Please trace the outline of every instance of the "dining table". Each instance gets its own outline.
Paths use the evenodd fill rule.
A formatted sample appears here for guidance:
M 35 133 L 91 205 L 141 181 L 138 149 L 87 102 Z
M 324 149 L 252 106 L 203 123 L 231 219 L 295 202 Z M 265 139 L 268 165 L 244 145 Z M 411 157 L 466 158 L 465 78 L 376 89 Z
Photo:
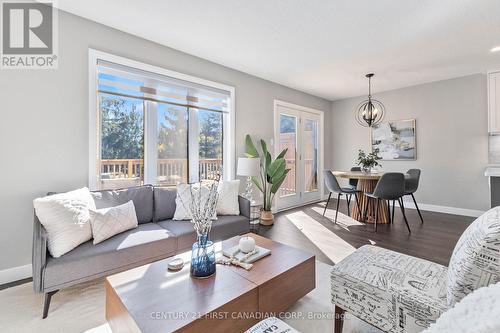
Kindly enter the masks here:
M 333 175 L 340 178 L 351 179 L 358 179 L 357 188 L 360 192 L 357 194 L 360 209 L 358 209 L 358 205 L 352 205 L 351 217 L 356 220 L 367 223 L 375 223 L 376 199 L 370 198 L 364 195 L 364 193 L 372 193 L 377 185 L 378 181 L 384 173 L 382 172 L 373 172 L 367 173 L 363 171 L 338 171 L 332 170 Z M 390 223 L 389 210 L 386 200 L 381 200 L 380 203 L 377 224 L 386 224 Z M 363 214 L 367 204 L 368 205 L 366 221 L 363 217 Z

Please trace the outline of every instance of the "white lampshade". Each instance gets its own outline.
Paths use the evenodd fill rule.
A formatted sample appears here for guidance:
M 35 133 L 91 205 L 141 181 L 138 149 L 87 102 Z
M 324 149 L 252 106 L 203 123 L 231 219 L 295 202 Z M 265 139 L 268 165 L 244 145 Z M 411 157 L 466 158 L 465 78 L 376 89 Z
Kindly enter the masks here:
M 237 175 L 242 176 L 256 176 L 259 174 L 260 168 L 260 159 L 258 158 L 247 158 L 240 157 L 238 160 L 237 171 Z

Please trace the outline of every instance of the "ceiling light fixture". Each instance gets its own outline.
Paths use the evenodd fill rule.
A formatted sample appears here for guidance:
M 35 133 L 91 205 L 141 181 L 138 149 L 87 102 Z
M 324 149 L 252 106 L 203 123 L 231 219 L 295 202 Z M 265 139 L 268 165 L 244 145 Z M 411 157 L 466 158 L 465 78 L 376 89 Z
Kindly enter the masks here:
M 500 50 L 500 46 L 495 46 L 497 47 L 493 47 L 490 51 L 491 52 L 499 52 Z
M 374 75 L 373 72 L 365 75 L 368 79 L 369 86 L 368 99 L 360 103 L 356 109 L 356 113 L 355 117 L 358 123 L 362 126 L 367 127 L 371 127 L 375 125 L 380 123 L 384 118 L 385 114 L 385 107 L 379 100 L 372 99 L 371 92 L 371 79 Z

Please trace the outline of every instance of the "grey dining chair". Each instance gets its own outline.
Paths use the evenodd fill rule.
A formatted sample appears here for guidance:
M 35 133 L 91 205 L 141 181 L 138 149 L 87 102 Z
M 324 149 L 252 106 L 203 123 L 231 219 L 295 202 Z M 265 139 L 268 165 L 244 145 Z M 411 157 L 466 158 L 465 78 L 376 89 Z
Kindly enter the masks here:
M 328 199 L 324 209 L 323 216 L 325 215 L 327 207 L 331 198 L 332 193 L 337 193 L 337 201 L 335 219 L 334 223 L 337 223 L 338 211 L 339 207 L 339 203 L 341 195 L 346 195 L 347 203 L 348 214 L 350 217 L 350 202 L 353 194 L 355 197 L 355 201 L 359 211 L 361 212 L 357 195 L 359 191 L 355 189 L 349 188 L 342 188 L 339 184 L 336 178 L 330 170 L 323 170 L 325 184 L 329 192 Z
M 349 181 L 349 186 L 353 189 L 357 189 L 358 179 L 350 178 Z M 361 171 L 361 167 L 353 167 L 349 170 L 352 171 Z
M 424 221 L 415 198 L 414 194 L 418 188 L 421 171 L 420 169 L 411 169 L 407 171 L 407 175 L 408 175 L 405 179 L 405 195 L 411 195 L 419 216 L 421 220 L 421 223 L 424 223 Z
M 375 231 L 377 231 L 377 223 L 379 211 L 380 200 L 384 200 L 393 201 L 398 200 L 406 225 L 410 234 L 411 232 L 405 213 L 404 205 L 402 198 L 405 194 L 405 178 L 404 174 L 400 173 L 385 173 L 379 180 L 373 192 L 374 193 L 365 193 L 365 196 L 376 200 L 375 217 Z M 365 206 L 364 214 L 363 214 L 365 221 L 367 217 L 368 204 L 369 206 L 370 202 L 369 201 Z M 394 218 L 394 205 L 393 207 L 393 220 Z

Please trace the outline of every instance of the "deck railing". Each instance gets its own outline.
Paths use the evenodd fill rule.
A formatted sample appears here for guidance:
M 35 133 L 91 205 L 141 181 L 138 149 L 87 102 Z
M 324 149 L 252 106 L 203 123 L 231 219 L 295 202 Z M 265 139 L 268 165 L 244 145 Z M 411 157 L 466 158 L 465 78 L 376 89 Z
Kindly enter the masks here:
M 144 172 L 144 164 L 142 159 L 108 159 L 106 160 L 101 160 L 101 179 L 103 187 L 110 188 L 124 187 L 138 185 L 142 183 Z M 157 164 L 157 183 L 169 185 L 175 185 L 182 182 L 188 183 L 188 159 L 158 159 Z M 222 174 L 222 159 L 201 159 L 199 162 L 199 175 L 201 180 L 208 179 L 216 179 L 218 175 Z
M 214 180 L 222 176 L 222 159 L 201 159 L 199 162 L 199 173 L 200 179 L 207 180 Z
M 107 160 L 101 160 L 101 177 L 105 179 L 124 178 L 142 178 L 143 172 L 143 159 L 109 159 Z
M 286 163 L 286 168 L 291 169 L 287 175 L 280 189 L 279 194 L 280 196 L 284 196 L 291 195 L 297 193 L 296 184 L 296 163 L 295 159 L 285 159 Z M 304 159 L 304 173 L 306 177 L 305 181 L 306 183 L 306 191 L 312 191 L 317 189 L 317 173 L 314 169 L 314 159 Z
M 296 163 L 295 159 L 285 159 L 286 164 L 286 168 L 290 170 L 285 179 L 279 191 L 279 196 L 284 196 L 294 194 L 296 193 Z
M 138 185 L 142 183 L 144 171 L 143 159 L 109 159 L 107 160 L 101 160 L 101 179 L 105 188 L 117 188 Z M 157 184 L 174 185 L 188 182 L 188 163 L 187 159 L 159 159 L 157 163 Z M 201 159 L 199 162 L 199 175 L 201 180 L 209 179 L 211 180 L 222 174 L 222 159 Z M 291 169 L 280 189 L 280 196 L 295 194 L 297 191 L 295 182 L 296 178 L 295 159 L 286 159 L 286 167 Z M 313 175 L 313 159 L 305 159 L 306 188 L 310 190 L 317 186 L 316 179 Z

